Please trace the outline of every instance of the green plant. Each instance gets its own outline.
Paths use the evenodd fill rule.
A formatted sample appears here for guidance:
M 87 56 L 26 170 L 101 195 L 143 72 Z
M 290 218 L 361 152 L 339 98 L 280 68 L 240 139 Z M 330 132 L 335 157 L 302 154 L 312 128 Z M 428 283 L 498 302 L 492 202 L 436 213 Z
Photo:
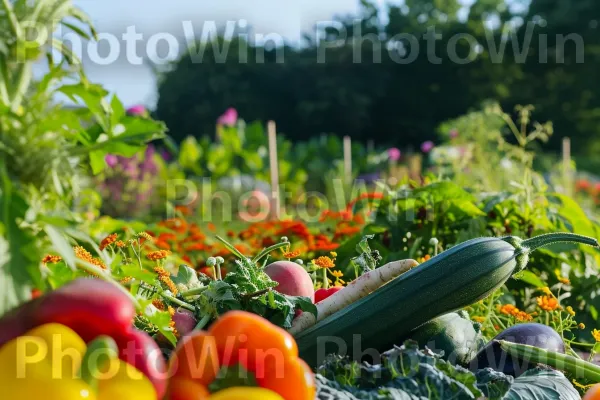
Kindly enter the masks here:
M 36 28 L 43 28 L 52 33 L 59 23 L 85 38 L 91 38 L 95 35 L 87 17 L 68 0 L 14 1 L 4 0 L 0 5 L 1 20 L 0 49 L 0 283 L 2 289 L 0 299 L 0 314 L 30 298 L 32 286 L 43 287 L 41 259 L 45 248 L 52 246 L 60 253 L 71 268 L 78 262 L 69 244 L 73 237 L 88 241 L 86 235 L 74 229 L 83 216 L 76 212 L 79 205 L 91 203 L 81 196 L 89 172 L 98 173 L 105 167 L 104 157 L 108 153 L 131 155 L 138 151 L 147 141 L 163 137 L 164 125 L 154 121 L 126 116 L 122 103 L 115 96 L 107 100 L 108 92 L 87 80 L 78 61 L 57 38 L 35 41 Z M 49 59 L 50 71 L 38 81 L 33 80 L 32 67 L 44 55 Z M 77 108 L 66 107 L 53 101 L 57 94 L 65 95 L 77 104 Z M 53 50 L 58 49 L 65 57 L 55 63 L 51 56 Z M 73 19 L 83 22 L 83 27 L 70 23 Z

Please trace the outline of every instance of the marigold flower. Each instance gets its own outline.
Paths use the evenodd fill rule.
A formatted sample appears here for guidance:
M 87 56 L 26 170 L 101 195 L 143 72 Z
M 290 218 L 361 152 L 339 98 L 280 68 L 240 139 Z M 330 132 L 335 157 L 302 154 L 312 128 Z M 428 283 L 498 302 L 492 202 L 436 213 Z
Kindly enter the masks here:
M 519 312 L 520 310 L 515 306 L 511 304 L 505 304 L 499 307 L 499 312 L 506 315 L 513 315 Z
M 147 240 L 153 243 L 154 239 L 151 235 L 146 232 L 140 232 L 136 235 L 138 238 L 142 238 Z
M 81 246 L 77 246 L 75 247 L 74 248 L 74 252 L 76 257 L 81 260 L 97 266 L 103 269 L 106 269 L 106 265 L 99 259 L 94 258 L 86 249 Z
M 101 250 L 105 250 L 104 249 L 117 241 L 118 234 L 114 233 L 110 235 L 109 235 L 102 240 L 99 246 L 100 251 Z
M 548 287 L 543 287 L 541 290 L 542 292 L 548 296 L 553 296 L 552 292 L 551 291 Z
M 62 261 L 62 257 L 61 257 L 57 255 L 53 255 L 47 254 L 49 255 L 44 256 L 41 263 L 48 264 L 50 263 L 55 264 L 59 262 Z
M 133 278 L 129 276 L 128 277 L 124 277 L 124 278 L 120 280 L 120 283 L 123 285 L 127 284 L 132 281 L 133 281 Z
M 177 295 L 178 294 L 178 290 L 176 286 L 172 280 L 171 279 L 170 275 L 167 271 L 160 267 L 156 267 L 153 272 L 157 272 L 158 278 L 162 283 L 166 285 L 173 295 Z
M 300 255 L 300 251 L 288 251 L 290 252 L 286 252 L 283 254 L 284 258 L 290 259 L 293 258 L 298 257 Z
M 120 240 L 119 240 L 115 242 L 116 247 L 121 248 L 122 248 L 126 247 L 126 243 L 124 241 Z
M 560 307 L 558 301 L 555 297 L 547 296 L 540 296 L 542 297 L 537 297 L 537 303 L 539 307 L 546 311 L 553 311 Z
M 166 250 L 158 250 L 148 253 L 146 256 L 146 258 L 152 261 L 154 261 L 166 258 L 171 254 L 170 251 Z
M 592 332 L 592 335 L 596 342 L 600 342 L 600 330 L 596 329 L 595 328 Z
M 321 256 L 316 259 L 312 259 L 312 263 L 322 268 L 330 268 L 335 267 L 335 263 L 334 262 L 330 257 L 326 256 Z
M 164 311 L 165 309 L 165 304 L 162 300 L 158 299 L 154 299 L 151 304 L 159 310 Z
M 529 314 L 523 311 L 519 311 L 515 313 L 514 316 L 517 320 L 517 321 L 524 322 L 528 322 L 533 320 L 533 317 Z

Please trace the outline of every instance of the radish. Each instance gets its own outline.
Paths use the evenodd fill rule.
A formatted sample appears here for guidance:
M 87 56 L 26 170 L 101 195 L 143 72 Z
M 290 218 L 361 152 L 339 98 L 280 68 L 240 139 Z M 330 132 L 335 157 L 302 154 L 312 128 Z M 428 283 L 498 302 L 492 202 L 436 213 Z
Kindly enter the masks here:
M 318 312 L 316 319 L 312 313 L 303 313 L 293 321 L 292 326 L 289 331 L 292 334 L 297 334 L 345 307 L 369 294 L 390 281 L 417 266 L 419 264 L 414 260 L 408 259 L 406 260 L 394 261 L 374 270 L 368 272 L 364 274 L 339 291 L 316 304 Z
M 280 284 L 274 289 L 279 292 L 291 296 L 301 296 L 310 298 L 313 303 L 315 294 L 313 282 L 307 271 L 297 263 L 289 261 L 277 261 L 265 267 L 264 272 L 273 280 Z

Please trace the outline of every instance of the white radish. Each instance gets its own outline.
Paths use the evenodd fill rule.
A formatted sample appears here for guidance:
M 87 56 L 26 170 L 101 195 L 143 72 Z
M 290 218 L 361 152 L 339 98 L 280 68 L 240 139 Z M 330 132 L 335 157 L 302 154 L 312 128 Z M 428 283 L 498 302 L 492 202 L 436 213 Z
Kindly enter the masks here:
M 420 264 L 411 259 L 404 260 L 394 261 L 366 273 L 354 280 L 341 290 L 316 304 L 317 310 L 317 318 L 311 313 L 305 312 L 295 318 L 289 331 L 293 335 L 297 334 L 312 326 L 317 322 L 322 320 L 349 305 L 361 299 L 401 275 Z

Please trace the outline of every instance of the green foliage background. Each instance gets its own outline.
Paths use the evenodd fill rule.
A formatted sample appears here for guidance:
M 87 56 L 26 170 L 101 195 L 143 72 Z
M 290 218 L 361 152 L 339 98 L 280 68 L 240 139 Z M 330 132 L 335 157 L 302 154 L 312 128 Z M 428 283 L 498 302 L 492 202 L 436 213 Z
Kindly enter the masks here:
M 156 116 L 169 126 L 171 135 L 179 142 L 188 136 L 214 132 L 215 119 L 228 107 L 235 107 L 246 120 L 276 120 L 279 129 L 294 141 L 328 132 L 352 136 L 356 140 L 403 146 L 417 146 L 426 139 L 434 139 L 436 127 L 442 122 L 476 108 L 487 99 L 497 99 L 505 109 L 512 110 L 516 104 L 534 104 L 539 120 L 552 120 L 557 133 L 547 146 L 558 150 L 562 136 L 571 136 L 575 150 L 592 155 L 600 146 L 600 91 L 598 80 L 594 78 L 600 58 L 600 38 L 598 23 L 600 3 L 593 0 L 537 0 L 527 1 L 476 0 L 467 13 L 457 0 L 407 0 L 404 5 L 380 10 L 364 0 L 359 15 L 338 19 L 345 27 L 349 39 L 358 28 L 364 36 L 373 33 L 383 39 L 381 63 L 373 59 L 373 42 L 367 39 L 361 44 L 347 40 L 344 46 L 325 50 L 319 47 L 315 35 L 308 35 L 302 46 L 275 49 L 255 47 L 234 37 L 232 42 L 218 44 L 230 46 L 223 63 L 218 63 L 213 46 L 206 46 L 202 63 L 194 63 L 187 54 L 161 74 Z M 482 50 L 471 63 L 457 64 L 448 59 L 448 47 L 455 34 L 468 34 L 476 39 Z M 391 58 L 386 48 L 400 45 L 394 36 L 403 33 L 418 36 L 419 54 L 412 63 L 399 64 Z M 435 42 L 436 63 L 428 54 L 428 29 L 433 28 L 443 38 Z M 469 56 L 469 46 L 466 40 L 458 40 L 456 53 L 461 59 Z M 334 28 L 318 33 L 329 40 L 338 40 L 338 33 Z M 584 43 L 579 52 L 573 35 L 579 35 Z M 498 59 L 492 56 L 505 45 L 504 57 Z M 316 63 L 320 51 L 325 51 L 325 63 Z M 411 54 L 417 54 L 406 40 L 402 44 Z M 240 47 L 245 55 L 247 46 L 247 63 L 240 59 Z M 516 28 L 509 33 L 505 28 L 513 22 Z M 277 53 L 284 55 L 284 62 L 277 63 Z M 543 41 L 547 41 L 547 54 L 543 52 Z M 519 46 L 513 48 L 512 36 Z M 362 62 L 352 62 L 359 55 Z M 548 62 L 539 62 L 547 56 Z

